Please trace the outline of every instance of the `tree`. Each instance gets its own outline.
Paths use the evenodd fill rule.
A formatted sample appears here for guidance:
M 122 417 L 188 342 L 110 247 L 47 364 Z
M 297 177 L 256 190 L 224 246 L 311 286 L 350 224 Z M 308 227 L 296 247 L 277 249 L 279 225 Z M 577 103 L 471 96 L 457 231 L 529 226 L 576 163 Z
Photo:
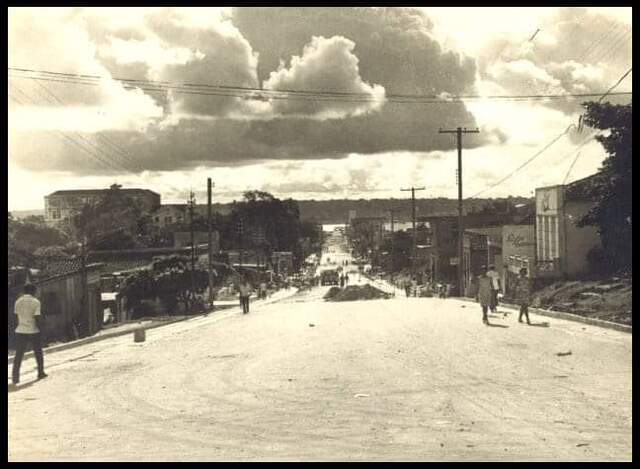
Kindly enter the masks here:
M 121 186 L 114 184 L 95 205 L 87 204 L 72 218 L 72 225 L 74 237 L 80 242 L 86 236 L 88 249 L 100 250 L 105 249 L 128 249 L 138 246 L 138 237 L 145 233 L 145 228 L 149 220 L 142 216 L 141 211 L 131 198 L 127 197 L 120 189 Z
M 197 295 L 203 293 L 208 286 L 208 272 L 196 266 L 193 272 L 193 285 L 192 281 L 192 270 L 187 257 L 181 256 L 170 256 L 154 263 L 153 270 L 146 270 L 130 275 L 125 281 L 121 291 L 127 298 L 128 305 L 133 309 L 135 318 L 144 313 L 140 308 L 144 300 L 152 300 L 159 298 L 171 315 L 178 311 L 178 306 L 181 302 L 186 312 L 193 312 Z
M 584 122 L 591 127 L 602 130 L 609 130 L 608 135 L 600 135 L 596 137 L 608 154 L 596 176 L 584 187 L 576 189 L 596 202 L 590 211 L 578 222 L 578 226 L 596 226 L 600 235 L 604 253 L 614 270 L 621 273 L 631 273 L 632 267 L 632 104 L 622 105 L 615 105 L 608 103 L 586 102 L 584 106 L 586 110 Z
M 36 266 L 36 251 L 42 248 L 65 245 L 68 241 L 67 237 L 60 231 L 45 224 L 43 219 L 36 217 L 29 217 L 24 220 L 20 220 L 13 218 L 12 214 L 8 211 L 8 266 Z

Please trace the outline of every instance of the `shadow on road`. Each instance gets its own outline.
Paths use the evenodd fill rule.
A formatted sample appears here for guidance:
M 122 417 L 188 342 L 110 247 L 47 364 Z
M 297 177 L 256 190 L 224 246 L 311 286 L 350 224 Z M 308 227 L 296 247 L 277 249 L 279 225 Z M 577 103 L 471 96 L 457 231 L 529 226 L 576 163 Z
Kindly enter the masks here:
M 540 327 L 550 327 L 550 326 L 549 322 L 542 322 L 538 323 L 532 323 L 528 324 L 531 326 Z
M 505 328 L 509 328 L 509 326 L 500 324 L 487 323 L 487 326 L 492 327 Z
M 19 391 L 29 387 L 36 383 L 39 380 L 35 379 L 34 380 L 16 385 L 12 383 L 9 384 L 8 388 L 8 392 L 10 393 Z

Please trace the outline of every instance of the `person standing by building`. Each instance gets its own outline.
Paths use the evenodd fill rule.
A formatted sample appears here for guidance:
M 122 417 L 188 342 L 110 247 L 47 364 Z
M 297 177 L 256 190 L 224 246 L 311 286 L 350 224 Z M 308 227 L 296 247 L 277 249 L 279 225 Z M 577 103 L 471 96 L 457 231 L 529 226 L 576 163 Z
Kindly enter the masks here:
M 532 289 L 532 283 L 530 278 L 527 277 L 527 268 L 520 268 L 520 275 L 518 278 L 516 294 L 517 300 L 520 307 L 518 322 L 522 322 L 523 314 L 526 318 L 527 324 L 531 325 L 528 314 L 528 307 L 531 303 Z
M 37 380 L 48 377 L 44 370 L 44 363 L 42 347 L 42 339 L 41 332 L 43 328 L 41 318 L 41 304 L 39 300 L 35 298 L 36 288 L 33 284 L 28 283 L 24 286 L 23 295 L 15 302 L 15 313 L 18 318 L 18 325 L 15 330 L 16 352 L 14 359 L 12 373 L 12 381 L 14 385 L 19 383 L 21 363 L 28 344 L 31 343 L 33 348 L 38 370 Z
M 501 282 L 499 273 L 496 270 L 494 265 L 489 265 L 489 270 L 487 271 L 487 275 L 491 280 L 491 301 L 490 308 L 493 313 L 497 313 L 498 295 L 501 288 Z
M 483 317 L 482 318 L 483 323 L 489 325 L 488 316 L 488 311 L 492 303 L 492 297 L 493 293 L 492 288 L 492 279 L 488 276 L 488 272 L 486 272 L 484 265 L 483 268 L 482 273 L 478 276 L 476 284 L 477 291 L 476 292 L 476 299 L 481 305 Z
M 249 300 L 251 292 L 251 287 L 248 281 L 243 279 L 240 284 L 238 288 L 239 292 L 240 303 L 243 310 L 243 314 L 247 314 L 249 311 Z
M 349 282 L 349 278 L 348 274 L 349 273 L 345 274 L 345 285 L 347 285 L 348 287 Z
M 340 286 L 340 288 L 344 288 L 345 284 L 345 278 L 343 274 L 341 274 L 339 278 Z

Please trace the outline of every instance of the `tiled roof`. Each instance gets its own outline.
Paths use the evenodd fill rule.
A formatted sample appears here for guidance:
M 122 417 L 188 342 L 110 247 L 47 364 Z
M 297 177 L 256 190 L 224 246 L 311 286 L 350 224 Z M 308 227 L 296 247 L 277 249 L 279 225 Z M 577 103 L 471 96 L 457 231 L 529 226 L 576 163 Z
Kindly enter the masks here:
M 110 190 L 108 189 L 88 189 L 84 190 L 58 190 L 48 195 L 50 196 L 80 196 L 101 195 Z M 132 188 L 127 189 L 120 189 L 123 193 L 128 194 L 143 194 L 150 193 L 158 195 L 158 194 L 148 189 Z

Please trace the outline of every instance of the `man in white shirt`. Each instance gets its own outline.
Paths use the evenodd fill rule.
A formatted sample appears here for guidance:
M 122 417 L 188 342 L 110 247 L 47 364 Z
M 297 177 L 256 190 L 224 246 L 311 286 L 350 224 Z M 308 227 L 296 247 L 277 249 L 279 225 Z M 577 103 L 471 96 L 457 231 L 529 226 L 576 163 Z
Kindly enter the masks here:
M 44 373 L 44 364 L 42 346 L 41 331 L 42 327 L 41 320 L 41 304 L 39 300 L 35 298 L 36 288 L 33 284 L 26 284 L 24 287 L 24 294 L 16 301 L 14 309 L 18 319 L 18 325 L 15 330 L 16 352 L 13 363 L 12 380 L 14 384 L 18 384 L 22 359 L 28 343 L 32 344 L 38 368 L 38 379 L 42 379 L 48 376 Z
M 487 275 L 491 280 L 492 292 L 492 296 L 490 306 L 491 312 L 496 313 L 497 309 L 497 300 L 498 302 L 497 296 L 501 286 L 500 275 L 495 269 L 495 265 L 490 265 L 488 270 Z

